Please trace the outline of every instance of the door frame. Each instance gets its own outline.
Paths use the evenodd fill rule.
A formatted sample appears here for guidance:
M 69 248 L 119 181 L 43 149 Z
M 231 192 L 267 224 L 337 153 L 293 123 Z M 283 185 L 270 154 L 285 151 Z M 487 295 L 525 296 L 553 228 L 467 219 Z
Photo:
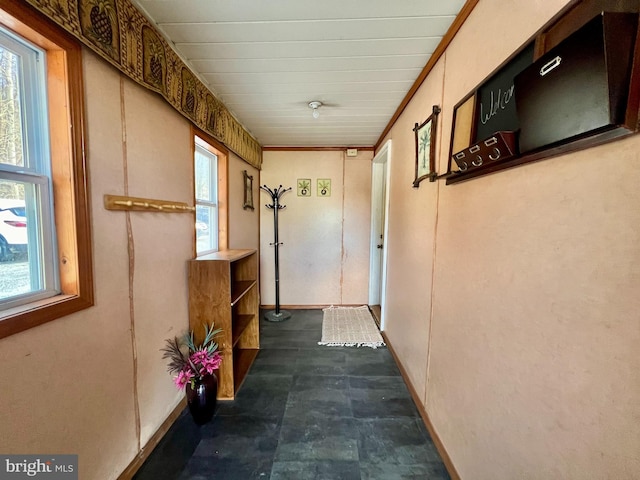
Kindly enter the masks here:
M 384 331 L 386 314 L 385 310 L 387 267 L 387 262 L 388 256 L 387 252 L 389 201 L 389 184 L 391 160 L 391 140 L 387 140 L 372 160 L 371 214 L 370 248 L 369 289 L 369 305 L 376 294 L 377 289 L 380 293 L 380 306 L 381 310 L 380 329 Z M 382 205 L 384 214 L 383 237 L 382 262 L 381 275 L 377 279 L 371 274 L 374 270 L 374 263 L 377 263 L 379 258 L 376 251 L 379 240 L 376 225 L 375 213 L 376 201 L 382 201 Z M 384 198 L 379 198 L 383 196 L 378 190 L 378 186 L 375 181 L 375 169 L 384 168 L 385 178 Z

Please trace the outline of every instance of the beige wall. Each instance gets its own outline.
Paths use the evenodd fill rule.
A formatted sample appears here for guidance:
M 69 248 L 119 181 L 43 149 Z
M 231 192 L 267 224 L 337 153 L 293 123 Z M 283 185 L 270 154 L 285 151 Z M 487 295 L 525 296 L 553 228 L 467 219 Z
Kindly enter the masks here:
M 638 136 L 451 186 L 426 182 L 413 190 L 413 123 L 425 120 L 434 104 L 442 105 L 438 146 L 439 171 L 446 169 L 453 106 L 563 6 L 566 0 L 512 1 L 507 10 L 501 0 L 482 0 L 387 137 L 392 139 L 391 160 L 386 333 L 458 471 L 464 479 L 635 479 L 640 469 L 640 355 L 640 298 L 637 293 L 640 276 L 640 172 L 637 167 Z M 193 202 L 190 124 L 160 99 L 127 79 L 85 50 L 87 149 L 91 192 L 96 306 L 0 341 L 0 452 L 11 453 L 78 452 L 81 479 L 115 479 L 137 453 L 136 404 L 140 415 L 140 442 L 143 446 L 183 396 L 173 386 L 159 351 L 165 339 L 187 328 L 186 260 L 194 253 L 193 217 L 185 214 L 130 213 L 134 266 L 129 267 L 126 213 L 106 211 L 101 202 L 105 193 L 123 194 L 127 182 L 130 195 Z M 287 208 L 281 211 L 281 303 L 299 305 L 367 303 L 368 281 L 371 151 L 350 159 L 341 152 L 264 152 L 264 170 L 257 172 L 231 153 L 229 160 L 229 245 L 233 248 L 261 248 L 262 304 L 274 304 L 272 212 L 263 206 L 271 201 L 258 184 L 294 186 L 282 199 Z M 254 211 L 242 210 L 242 172 L 254 174 Z M 332 178 L 332 197 L 316 197 L 316 178 Z M 297 178 L 312 178 L 312 198 L 296 197 Z
M 405 160 L 414 157 L 413 124 L 427 118 L 434 103 L 443 106 L 438 147 L 439 172 L 446 170 L 453 106 L 565 5 L 565 1 L 534 2 L 518 0 L 505 9 L 501 0 L 481 0 L 388 136 L 392 141 L 391 198 L 386 332 L 462 479 L 635 479 L 640 471 L 640 356 L 636 353 L 640 338 L 638 283 L 640 279 L 640 173 L 637 166 L 638 136 L 450 186 L 423 182 L 418 190 L 411 189 L 412 167 Z
M 228 180 L 229 190 L 229 248 L 238 249 L 259 249 L 259 171 L 255 168 L 245 162 L 234 153 L 230 153 L 229 158 Z M 246 170 L 248 175 L 253 177 L 253 194 L 254 210 L 248 209 L 243 209 L 244 191 L 244 180 L 243 171 Z
M 84 50 L 84 62 L 87 138 L 87 160 L 90 180 L 95 290 L 95 307 L 0 340 L 0 387 L 0 451 L 6 453 L 71 453 L 79 455 L 80 478 L 101 480 L 117 478 L 185 395 L 175 389 L 160 351 L 166 338 L 183 333 L 188 327 L 186 261 L 194 255 L 194 215 L 132 212 L 130 216 L 134 260 L 130 269 L 128 253 L 127 214 L 103 209 L 104 194 L 124 194 L 128 183 L 128 195 L 193 203 L 192 137 L 189 123 L 160 98 L 127 79 L 90 52 Z M 242 169 L 252 169 L 232 154 L 229 167 L 231 181 L 230 222 L 231 243 L 243 247 L 258 246 L 258 215 L 242 212 Z M 136 433 L 136 405 L 139 410 L 140 426 L 140 445 Z M 137 360 L 137 381 L 134 376 L 134 355 Z M 136 340 L 132 343 L 132 325 Z
M 279 240 L 285 244 L 280 247 L 280 305 L 366 304 L 368 299 L 369 242 L 370 228 L 371 151 L 360 151 L 357 157 L 346 157 L 345 151 L 266 151 L 264 155 L 260 184 L 273 188 L 279 186 L 292 187 L 292 191 L 284 194 L 281 203 L 287 207 L 279 212 Z M 255 203 L 260 212 L 261 226 L 261 305 L 275 305 L 274 267 L 273 233 L 273 212 L 264 206 L 272 201 L 270 195 L 262 191 Z M 317 196 L 317 178 L 331 178 L 331 197 Z M 297 197 L 297 180 L 303 178 L 311 179 L 311 197 Z
M 392 130 L 391 163 L 391 170 L 388 181 L 389 199 L 388 234 L 386 245 L 388 257 L 387 268 L 387 292 L 384 317 L 386 334 L 400 356 L 415 359 L 405 365 L 407 372 L 414 387 L 422 396 L 425 387 L 429 334 L 428 313 L 431 309 L 432 269 L 434 250 L 434 234 L 438 196 L 438 186 L 424 179 L 417 188 L 411 187 L 415 177 L 415 137 L 412 129 L 415 123 L 421 123 L 432 113 L 432 105 L 440 103 L 439 97 L 442 93 L 443 67 L 439 63 L 421 89 L 422 94 L 410 104 L 401 119 L 401 123 Z M 407 118 L 411 124 L 408 128 L 402 128 Z

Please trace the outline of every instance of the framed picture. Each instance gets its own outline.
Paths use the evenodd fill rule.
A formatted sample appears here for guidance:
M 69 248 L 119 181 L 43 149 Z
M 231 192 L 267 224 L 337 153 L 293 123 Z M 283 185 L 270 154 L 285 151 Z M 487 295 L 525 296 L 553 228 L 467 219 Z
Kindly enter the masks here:
M 327 197 L 331 196 L 331 179 L 317 179 L 317 196 Z
M 248 175 L 247 171 L 245 170 L 243 171 L 244 183 L 244 196 L 243 209 L 247 209 L 254 210 L 253 195 L 253 176 Z
M 311 196 L 311 179 L 297 179 L 297 194 L 298 196 L 309 197 Z
M 435 169 L 435 143 L 437 127 L 437 117 L 441 110 L 437 105 L 433 105 L 432 114 L 421 124 L 416 123 L 414 127 L 416 155 L 415 176 L 413 187 L 418 188 L 421 181 L 428 177 L 431 181 L 435 181 L 436 174 Z

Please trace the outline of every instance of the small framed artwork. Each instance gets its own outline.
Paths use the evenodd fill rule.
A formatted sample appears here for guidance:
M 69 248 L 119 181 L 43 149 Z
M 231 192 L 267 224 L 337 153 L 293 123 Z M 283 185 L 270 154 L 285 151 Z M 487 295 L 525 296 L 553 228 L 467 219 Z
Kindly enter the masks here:
M 441 110 L 437 105 L 433 105 L 432 114 L 421 124 L 416 123 L 414 127 L 416 156 L 415 175 L 413 187 L 418 188 L 421 181 L 428 177 L 431 181 L 435 181 L 436 174 L 435 169 L 435 143 L 437 127 L 437 117 Z
M 298 196 L 309 197 L 311 196 L 311 179 L 297 179 L 297 194 Z
M 331 179 L 318 179 L 317 182 L 317 196 L 326 197 L 332 196 L 331 195 Z
M 248 175 L 247 169 L 243 171 L 244 183 L 244 196 L 243 209 L 247 209 L 254 210 L 253 195 L 253 176 Z

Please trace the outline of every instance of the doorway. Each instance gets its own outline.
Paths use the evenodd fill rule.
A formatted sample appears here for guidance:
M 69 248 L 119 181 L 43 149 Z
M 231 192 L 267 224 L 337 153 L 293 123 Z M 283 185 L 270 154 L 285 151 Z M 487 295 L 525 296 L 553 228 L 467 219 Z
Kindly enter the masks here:
M 390 166 L 391 139 L 384 144 L 372 162 L 372 191 L 370 253 L 369 303 L 371 310 L 380 330 L 384 330 L 385 311 L 386 273 L 387 253 L 386 242 L 388 229 L 387 222 L 389 201 L 387 184 Z

